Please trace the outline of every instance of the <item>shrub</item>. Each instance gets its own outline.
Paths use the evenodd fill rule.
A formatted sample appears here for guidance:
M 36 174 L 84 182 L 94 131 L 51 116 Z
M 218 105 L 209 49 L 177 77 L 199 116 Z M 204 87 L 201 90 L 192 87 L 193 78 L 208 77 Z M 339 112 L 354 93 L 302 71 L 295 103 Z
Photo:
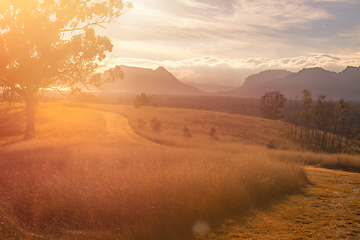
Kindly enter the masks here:
M 160 132 L 161 130 L 162 125 L 161 121 L 156 118 L 153 118 L 151 121 L 151 126 L 153 131 L 156 132 Z
M 135 100 L 134 103 L 134 107 L 137 109 L 141 107 L 141 103 L 140 102 Z
M 137 122 L 137 127 L 142 128 L 144 127 L 146 123 L 143 119 L 139 118 Z
M 186 125 L 183 129 L 183 136 L 188 138 L 192 138 L 192 135 L 188 127 Z
M 152 96 L 148 96 L 144 93 L 140 94 L 142 95 L 137 95 L 135 101 L 134 99 L 134 104 L 135 108 L 140 108 L 142 106 L 148 106 L 150 103 L 151 101 L 151 97 L 152 99 L 153 95 Z
M 277 149 L 277 147 L 274 139 L 270 139 L 268 143 L 266 145 L 267 148 L 270 149 Z

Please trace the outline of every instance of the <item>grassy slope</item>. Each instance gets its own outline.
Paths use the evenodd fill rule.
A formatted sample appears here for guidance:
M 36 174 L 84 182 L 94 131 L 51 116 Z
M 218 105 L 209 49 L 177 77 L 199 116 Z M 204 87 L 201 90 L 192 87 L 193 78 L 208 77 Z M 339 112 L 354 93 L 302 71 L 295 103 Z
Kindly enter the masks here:
M 273 157 L 281 161 L 294 162 L 318 166 L 331 169 L 338 169 L 356 172 L 360 172 L 360 155 L 336 154 L 329 154 L 308 152 L 304 152 L 302 147 L 289 140 L 289 136 L 290 126 L 286 123 L 261 118 L 207 111 L 180 109 L 143 107 L 139 110 L 131 106 L 97 105 L 92 105 L 92 107 L 105 110 L 119 113 L 126 116 L 135 132 L 149 140 L 172 146 L 179 146 L 206 147 L 210 140 L 213 148 L 216 145 L 223 147 L 223 145 L 232 146 L 231 148 L 235 148 L 238 143 L 249 145 L 266 146 L 270 141 L 274 141 L 278 151 L 269 152 Z M 162 122 L 162 127 L 160 132 L 154 132 L 151 127 L 151 119 L 156 118 Z M 192 134 L 192 139 L 182 137 L 184 134 L 183 130 L 186 125 Z M 216 138 L 210 138 L 210 127 L 216 128 Z M 355 144 L 349 147 L 359 150 Z M 144 123 L 139 125 L 139 118 Z
M 285 149 L 297 149 L 297 147 L 282 137 L 285 133 L 286 126 L 279 122 L 273 122 L 262 119 L 213 112 L 159 108 L 149 108 L 135 109 L 129 106 L 101 105 L 69 105 L 82 108 L 71 108 L 67 105 L 48 104 L 40 106 L 37 112 L 37 139 L 30 142 L 15 142 L 21 138 L 22 125 L 10 119 L 24 115 L 19 108 L 5 114 L 2 110 L 0 117 L 8 121 L 0 121 L 1 129 L 13 129 L 2 132 L 0 141 L 7 144 L 1 146 L 0 167 L 2 172 L 0 179 L 0 214 L 3 218 L 0 228 L 4 236 L 36 238 L 36 235 L 62 236 L 83 239 L 131 237 L 146 239 L 192 238 L 194 231 L 198 232 L 196 222 L 200 221 L 200 226 L 214 228 L 220 220 L 232 214 L 241 214 L 256 204 L 260 206 L 270 203 L 273 199 L 295 191 L 305 184 L 306 177 L 301 167 L 279 161 L 284 160 L 263 147 L 270 138 L 274 138 L 279 147 Z M 103 109 L 125 115 L 136 132 L 149 139 L 163 144 L 132 142 L 123 137 L 110 135 L 107 125 L 107 119 L 102 113 L 89 108 Z M 162 122 L 161 132 L 152 132 L 150 120 L 155 117 Z M 183 129 L 186 124 L 194 137 L 190 139 L 183 136 Z M 217 130 L 216 137 L 210 137 L 209 133 L 212 126 Z M 251 146 L 256 142 L 261 146 Z M 146 123 L 139 124 L 139 119 Z
M 244 218 L 228 220 L 221 228 L 197 239 L 217 239 L 221 240 L 230 239 L 358 239 L 360 232 L 360 205 L 359 201 L 360 183 L 360 174 L 311 167 L 307 167 L 308 177 L 311 183 L 301 194 L 289 196 L 286 201 L 283 201 L 266 209 L 260 210 L 256 209 L 250 213 Z
M 138 134 L 150 140 L 172 146 L 201 146 L 209 143 L 209 140 L 218 140 L 218 143 L 232 144 L 235 143 L 242 143 L 248 145 L 257 145 L 264 146 L 268 143 L 270 139 L 274 140 L 278 148 L 283 149 L 288 149 L 299 150 L 299 147 L 286 138 L 289 126 L 279 121 L 275 121 L 254 117 L 209 111 L 182 109 L 165 108 L 143 107 L 136 109 L 132 106 L 102 105 L 91 105 L 96 107 L 96 108 L 119 113 L 127 118 L 130 124 Z M 154 118 L 161 121 L 162 125 L 160 132 L 153 132 L 150 121 Z M 183 137 L 183 130 L 186 125 L 190 131 L 193 137 L 189 139 Z M 210 139 L 210 130 L 213 126 L 216 131 L 216 138 Z M 143 122 L 143 124 L 139 124 L 139 120 Z

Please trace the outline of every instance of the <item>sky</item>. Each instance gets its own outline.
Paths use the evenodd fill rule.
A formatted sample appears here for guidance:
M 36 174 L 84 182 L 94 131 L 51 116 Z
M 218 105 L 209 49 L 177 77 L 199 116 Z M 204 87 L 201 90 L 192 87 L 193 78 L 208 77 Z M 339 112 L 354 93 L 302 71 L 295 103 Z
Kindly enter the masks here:
M 132 0 L 134 7 L 126 11 L 116 22 L 99 31 L 112 39 L 114 49 L 110 56 L 112 65 L 125 65 L 155 69 L 160 66 L 164 66 L 181 81 L 188 81 L 200 83 L 214 83 L 230 86 L 241 86 L 247 76 L 269 69 L 284 69 L 294 72 L 299 71 L 304 68 L 321 67 L 327 70 L 338 72 L 343 70 L 348 66 L 360 67 L 360 0 L 150 0 Z

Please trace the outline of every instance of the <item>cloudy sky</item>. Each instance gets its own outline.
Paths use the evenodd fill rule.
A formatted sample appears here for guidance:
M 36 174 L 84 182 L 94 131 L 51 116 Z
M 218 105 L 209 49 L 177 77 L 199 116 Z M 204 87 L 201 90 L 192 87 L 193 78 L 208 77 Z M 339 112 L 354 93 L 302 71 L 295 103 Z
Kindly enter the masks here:
M 347 66 L 360 66 L 360 0 L 150 0 L 132 0 L 134 8 L 128 11 L 119 19 L 117 24 L 110 24 L 105 30 L 101 30 L 101 34 L 105 34 L 111 38 L 114 44 L 114 51 L 110 54 L 113 64 L 121 64 L 155 69 L 159 66 L 164 66 L 180 80 L 202 83 L 212 82 L 224 85 L 235 86 L 240 86 L 248 75 L 268 69 L 285 69 L 296 72 L 303 68 L 316 67 L 322 67 L 328 70 L 339 72 Z

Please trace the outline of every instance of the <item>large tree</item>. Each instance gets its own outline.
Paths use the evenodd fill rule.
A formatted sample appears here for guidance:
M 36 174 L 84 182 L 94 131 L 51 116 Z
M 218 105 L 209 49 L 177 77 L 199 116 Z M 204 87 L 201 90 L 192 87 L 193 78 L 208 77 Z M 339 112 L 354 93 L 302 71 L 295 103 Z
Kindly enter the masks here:
M 313 100 L 311 97 L 311 91 L 306 89 L 303 90 L 303 95 L 302 99 L 303 103 L 303 110 L 301 113 L 302 121 L 303 125 L 305 128 L 305 138 L 310 138 L 310 128 L 312 124 L 312 116 L 313 118 L 312 111 L 312 104 Z
M 265 118 L 272 119 L 276 120 L 284 118 L 281 108 L 284 106 L 286 100 L 287 100 L 284 96 L 284 95 L 277 91 L 273 91 L 275 92 L 267 92 L 261 97 L 260 102 L 259 111 L 263 116 Z
M 38 90 L 50 87 L 74 87 L 77 83 L 100 85 L 103 80 L 97 75 L 90 77 L 106 57 L 106 52 L 112 52 L 113 46 L 109 38 L 105 36 L 99 36 L 95 34 L 95 27 L 104 27 L 104 24 L 112 22 L 119 17 L 127 9 L 131 7 L 131 3 L 126 3 L 120 0 L 0 0 L 0 86 L 9 88 L 24 97 L 26 105 L 27 122 L 26 126 L 25 139 L 35 138 L 34 118 L 35 114 L 35 107 L 34 96 Z M 112 77 L 121 72 L 117 69 L 108 75 Z

